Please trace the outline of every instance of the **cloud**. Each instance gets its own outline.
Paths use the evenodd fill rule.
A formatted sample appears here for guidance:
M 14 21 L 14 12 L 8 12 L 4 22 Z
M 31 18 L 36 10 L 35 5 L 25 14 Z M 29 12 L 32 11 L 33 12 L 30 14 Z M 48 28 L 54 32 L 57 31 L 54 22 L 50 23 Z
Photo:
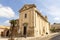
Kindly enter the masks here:
M 56 18 L 53 18 L 54 23 L 60 23 L 60 18 L 58 17 L 54 17 Z
M 58 22 L 56 21 L 60 22 L 60 7 L 55 5 L 51 6 L 50 6 L 47 11 L 48 14 L 54 18 L 52 19 L 54 22 Z
M 47 0 L 43 1 L 42 0 L 40 1 L 43 7 L 40 9 L 42 9 L 42 13 L 45 13 L 48 17 L 49 21 L 53 23 L 56 22 L 60 22 L 60 7 L 59 3 L 60 5 L 60 0 L 49 0 L 45 1 Z
M 7 6 L 3 6 L 1 3 L 0 5 L 0 17 L 2 17 L 11 18 L 15 16 L 15 12 L 12 10 L 13 9 Z
M 0 4 L 0 7 L 2 7 L 2 4 Z
M 55 16 L 54 20 L 59 21 L 60 19 L 60 18 L 56 17 Z
M 4 23 L 4 25 L 9 26 L 10 26 L 9 20 L 6 20 Z
M 58 17 L 60 17 L 60 7 L 54 6 L 50 6 L 48 9 L 48 13 L 53 16 Z

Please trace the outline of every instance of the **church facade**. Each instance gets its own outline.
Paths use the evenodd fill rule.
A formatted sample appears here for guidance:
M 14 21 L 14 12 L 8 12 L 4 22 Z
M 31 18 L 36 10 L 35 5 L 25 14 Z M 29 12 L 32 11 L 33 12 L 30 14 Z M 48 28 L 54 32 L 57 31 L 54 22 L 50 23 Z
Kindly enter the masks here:
M 47 16 L 44 17 L 44 16 L 39 12 L 34 4 L 25 4 L 19 11 L 19 22 L 20 32 L 21 36 L 25 36 L 32 37 L 34 36 L 35 37 L 44 35 L 49 34 L 49 30 L 50 24 L 48 21 Z

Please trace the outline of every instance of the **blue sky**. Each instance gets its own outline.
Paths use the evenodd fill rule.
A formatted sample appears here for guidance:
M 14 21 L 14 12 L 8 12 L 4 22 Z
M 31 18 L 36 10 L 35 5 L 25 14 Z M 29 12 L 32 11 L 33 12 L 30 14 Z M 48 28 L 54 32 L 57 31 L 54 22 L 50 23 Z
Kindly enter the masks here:
M 7 25 L 8 27 L 9 23 L 9 20 L 14 19 L 20 18 L 19 17 L 19 11 L 18 13 L 19 9 L 21 9 L 24 4 L 35 4 L 36 5 L 38 10 L 45 16 L 46 14 L 48 17 L 48 21 L 51 23 L 60 23 L 60 0 L 0 0 L 0 25 Z

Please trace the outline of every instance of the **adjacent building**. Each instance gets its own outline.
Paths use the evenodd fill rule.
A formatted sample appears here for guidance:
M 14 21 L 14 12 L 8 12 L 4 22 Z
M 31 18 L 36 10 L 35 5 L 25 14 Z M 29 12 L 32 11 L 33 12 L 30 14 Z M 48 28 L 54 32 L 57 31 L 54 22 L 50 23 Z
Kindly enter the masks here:
M 5 37 L 7 34 L 7 32 L 10 28 L 11 27 L 5 26 L 0 25 L 0 36 L 1 36 Z
M 10 27 L 7 28 L 7 27 L 4 27 L 4 30 L 1 32 L 1 37 L 11 37 L 12 35 L 14 37 L 20 36 L 20 34 L 18 33 L 18 30 L 19 30 L 19 20 L 17 19 L 16 20 L 13 20 L 13 21 L 12 20 L 9 20 L 12 21 L 12 24 L 10 23 L 11 24 Z M 12 26 L 12 25 L 14 23 L 15 26 Z M 13 22 L 13 21 L 15 21 L 15 22 Z
M 44 35 L 49 34 L 49 30 L 50 24 L 48 21 L 47 16 L 44 16 L 40 13 L 42 12 L 39 12 L 34 4 L 25 4 L 19 11 L 19 22 L 20 32 L 21 36 L 28 36 L 29 37 L 34 36 L 35 37 Z
M 52 28 L 54 32 L 60 32 L 60 23 L 53 23 L 51 26 L 51 30 Z
M 55 23 L 51 25 L 51 28 L 60 29 L 60 23 Z

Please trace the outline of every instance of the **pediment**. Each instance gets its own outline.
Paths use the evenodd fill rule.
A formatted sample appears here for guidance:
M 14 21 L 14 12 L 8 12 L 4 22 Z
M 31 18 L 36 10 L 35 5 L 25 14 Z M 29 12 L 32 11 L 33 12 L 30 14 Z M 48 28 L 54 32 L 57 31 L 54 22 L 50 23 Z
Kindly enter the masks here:
M 29 8 L 30 7 L 26 5 L 25 4 L 21 10 L 24 10 Z
M 20 11 L 19 9 L 20 12 L 28 9 L 33 7 L 37 7 L 33 4 L 25 4 L 21 9 Z

